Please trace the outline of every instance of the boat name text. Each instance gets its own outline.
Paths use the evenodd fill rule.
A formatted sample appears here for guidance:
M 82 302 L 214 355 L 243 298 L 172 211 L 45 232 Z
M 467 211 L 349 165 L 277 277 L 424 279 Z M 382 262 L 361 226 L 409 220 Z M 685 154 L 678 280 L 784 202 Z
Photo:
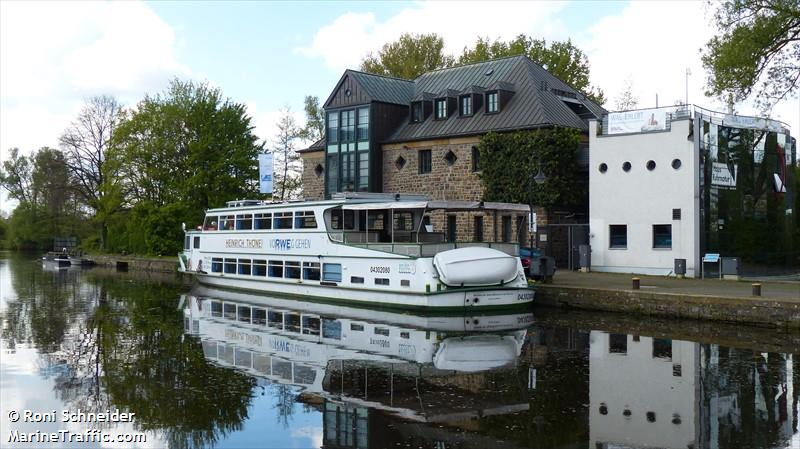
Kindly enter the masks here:
M 261 346 L 262 342 L 262 336 L 253 335 L 239 331 L 231 329 L 225 329 L 225 335 L 226 339 L 240 341 L 248 344 Z
M 257 248 L 259 249 L 263 247 L 263 243 L 261 239 L 226 239 L 225 244 L 226 248 Z
M 307 358 L 310 357 L 310 350 L 306 348 L 285 340 L 278 340 L 274 339 L 269 341 L 269 346 L 272 350 L 286 353 Z

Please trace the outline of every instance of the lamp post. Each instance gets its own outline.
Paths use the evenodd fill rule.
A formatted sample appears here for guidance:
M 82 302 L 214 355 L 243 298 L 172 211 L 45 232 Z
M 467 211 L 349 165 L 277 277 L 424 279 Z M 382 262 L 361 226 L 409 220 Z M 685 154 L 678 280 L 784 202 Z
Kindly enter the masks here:
M 531 178 L 533 182 L 537 185 L 542 185 L 547 181 L 547 177 L 542 168 L 541 159 L 537 157 L 537 163 L 538 169 L 536 175 Z M 530 247 L 533 248 L 533 227 L 535 223 L 533 223 L 534 217 L 534 206 L 532 201 L 530 207 L 530 214 L 529 235 Z M 533 185 L 531 185 L 531 190 L 533 190 Z

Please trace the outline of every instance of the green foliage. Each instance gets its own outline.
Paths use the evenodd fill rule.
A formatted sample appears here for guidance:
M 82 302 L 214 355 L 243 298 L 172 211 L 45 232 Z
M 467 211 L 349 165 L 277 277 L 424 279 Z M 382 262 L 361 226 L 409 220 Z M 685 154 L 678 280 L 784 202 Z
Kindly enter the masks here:
M 756 102 L 766 110 L 782 98 L 796 93 L 800 79 L 800 10 L 797 0 L 726 0 L 717 5 L 714 19 L 719 33 L 708 41 L 702 58 L 703 64 L 708 73 L 707 94 L 727 97 L 738 102 L 748 97 L 756 90 Z
M 440 68 L 453 66 L 454 58 L 444 53 L 444 41 L 442 37 L 434 33 L 426 34 L 413 34 L 405 33 L 396 41 L 384 44 L 381 50 L 376 54 L 371 53 L 362 61 L 360 70 L 369 73 L 406 79 L 413 79 L 426 72 Z
M 310 143 L 314 143 L 322 137 L 324 133 L 325 112 L 319 103 L 318 97 L 309 95 L 304 98 L 304 108 L 306 119 L 306 124 L 298 133 L 299 138 L 306 140 Z
M 458 60 L 459 64 L 470 64 L 505 57 L 524 55 L 545 68 L 550 73 L 584 94 L 601 106 L 605 101 L 602 89 L 590 86 L 590 66 L 587 56 L 569 40 L 565 41 L 555 41 L 548 45 L 545 40 L 535 39 L 521 34 L 507 42 L 498 40 L 492 41 L 487 38 L 478 38 L 473 48 L 465 48 Z
M 575 129 L 553 128 L 502 134 L 491 132 L 482 137 L 479 145 L 481 178 L 484 189 L 483 200 L 530 204 L 551 208 L 556 205 L 563 206 L 573 206 L 578 204 L 586 192 L 577 186 L 582 185 L 578 179 L 577 154 L 580 141 L 580 132 Z M 538 172 L 539 164 L 547 179 L 541 186 L 533 182 L 533 178 Z

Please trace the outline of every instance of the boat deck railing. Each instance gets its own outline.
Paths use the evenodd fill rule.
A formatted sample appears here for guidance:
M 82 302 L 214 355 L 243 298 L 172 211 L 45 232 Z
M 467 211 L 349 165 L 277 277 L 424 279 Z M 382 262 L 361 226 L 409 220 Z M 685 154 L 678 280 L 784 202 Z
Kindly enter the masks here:
M 441 252 L 458 248 L 475 247 L 486 247 L 496 249 L 512 256 L 518 256 L 519 252 L 519 244 L 515 243 L 497 242 L 451 242 L 447 243 L 347 243 L 351 246 L 415 257 L 432 257 Z

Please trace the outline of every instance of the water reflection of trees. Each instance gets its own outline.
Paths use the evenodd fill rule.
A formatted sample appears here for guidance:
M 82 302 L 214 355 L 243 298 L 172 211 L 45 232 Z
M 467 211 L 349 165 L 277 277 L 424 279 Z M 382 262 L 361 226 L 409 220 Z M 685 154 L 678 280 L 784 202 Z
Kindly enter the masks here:
M 207 363 L 198 340 L 183 336 L 183 313 L 177 309 L 180 287 L 170 283 L 137 282 L 105 276 L 87 276 L 76 270 L 44 271 L 29 259 L 12 259 L 10 263 L 12 283 L 19 299 L 9 302 L 3 318 L 3 337 L 12 349 L 18 343 L 30 344 L 40 352 L 43 375 L 53 378 L 55 395 L 70 408 L 88 412 L 115 409 L 136 413 L 134 425 L 137 429 L 161 434 L 171 448 L 199 448 L 212 446 L 228 433 L 240 430 L 250 403 L 254 380 L 246 375 Z

